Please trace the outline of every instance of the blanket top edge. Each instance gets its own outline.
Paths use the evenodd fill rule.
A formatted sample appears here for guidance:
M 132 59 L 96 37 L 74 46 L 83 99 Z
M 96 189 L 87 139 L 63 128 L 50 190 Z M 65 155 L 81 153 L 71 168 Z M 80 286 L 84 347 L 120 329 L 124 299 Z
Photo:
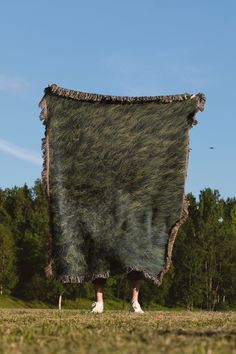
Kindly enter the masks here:
M 196 101 L 197 110 L 203 111 L 206 99 L 205 95 L 202 93 L 191 94 L 187 93 L 173 95 L 151 96 L 119 96 L 90 93 L 78 91 L 67 89 L 60 87 L 55 84 L 50 84 L 45 88 L 43 97 L 39 104 L 39 106 L 46 95 L 55 95 L 76 100 L 81 101 L 97 102 L 118 103 L 144 103 L 149 102 L 164 103 L 168 103 L 182 101 L 191 99 L 195 99 Z

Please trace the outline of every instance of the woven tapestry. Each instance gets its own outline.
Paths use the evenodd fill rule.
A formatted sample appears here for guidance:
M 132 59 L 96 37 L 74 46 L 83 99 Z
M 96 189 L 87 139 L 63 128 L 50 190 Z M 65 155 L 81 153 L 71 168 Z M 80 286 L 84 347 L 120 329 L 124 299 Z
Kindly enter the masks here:
M 168 96 L 152 96 L 136 97 L 114 96 L 85 93 L 61 88 L 56 85 L 49 85 L 40 103 L 42 111 L 40 116 L 45 126 L 45 136 L 42 140 L 43 157 L 44 161 L 42 175 L 47 194 L 49 205 L 50 233 L 48 239 L 49 256 L 46 271 L 47 276 L 68 283 L 76 283 L 128 273 L 134 270 L 142 272 L 143 276 L 159 286 L 164 275 L 170 268 L 173 245 L 180 225 L 185 221 L 187 214 L 187 203 L 184 196 L 184 192 L 189 150 L 189 130 L 196 122 L 195 113 L 204 109 L 205 98 L 203 94 L 184 94 Z

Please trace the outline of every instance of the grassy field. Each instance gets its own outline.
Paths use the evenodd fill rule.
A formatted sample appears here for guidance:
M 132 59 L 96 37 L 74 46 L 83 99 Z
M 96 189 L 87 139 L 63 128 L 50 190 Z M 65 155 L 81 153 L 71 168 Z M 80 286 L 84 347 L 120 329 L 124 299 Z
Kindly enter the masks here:
M 198 354 L 205 353 L 213 354 L 218 353 L 226 354 L 236 353 L 236 312 L 198 312 L 148 311 L 143 314 L 133 314 L 126 311 L 107 311 L 102 314 L 92 314 L 85 310 L 26 309 L 0 309 L 0 353 L 12 353 L 16 354 L 25 353 L 101 353 L 169 353 L 174 354 L 179 353 L 194 353 Z

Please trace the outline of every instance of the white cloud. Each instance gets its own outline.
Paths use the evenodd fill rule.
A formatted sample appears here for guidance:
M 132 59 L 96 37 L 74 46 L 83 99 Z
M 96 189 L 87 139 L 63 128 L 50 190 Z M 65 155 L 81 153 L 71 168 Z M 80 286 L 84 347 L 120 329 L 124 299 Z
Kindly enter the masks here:
M 0 75 L 0 91 L 5 92 L 21 92 L 27 90 L 30 86 L 30 84 L 24 79 L 18 78 L 14 78 L 8 77 L 4 75 Z
M 16 157 L 20 159 L 28 161 L 38 166 L 41 166 L 42 164 L 42 159 L 36 154 L 33 151 L 22 148 L 2 139 L 0 139 L 0 151 L 4 152 L 8 154 Z

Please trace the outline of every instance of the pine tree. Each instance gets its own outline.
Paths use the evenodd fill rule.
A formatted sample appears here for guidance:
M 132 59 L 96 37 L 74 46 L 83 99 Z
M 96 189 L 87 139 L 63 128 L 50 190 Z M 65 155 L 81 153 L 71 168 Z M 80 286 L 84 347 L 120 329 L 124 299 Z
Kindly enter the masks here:
M 17 277 L 15 265 L 16 261 L 16 254 L 14 245 L 13 236 L 7 226 L 0 224 L 0 294 L 7 293 L 11 292 L 9 291 L 14 288 L 17 282 Z
M 185 224 L 181 228 L 177 236 L 174 248 L 173 259 L 173 263 L 175 270 L 175 274 L 170 292 L 170 303 L 173 305 L 177 304 L 182 305 L 184 304 L 188 309 L 201 306 L 203 298 L 202 268 L 203 260 L 203 255 L 199 237 L 199 213 L 196 200 L 192 194 L 188 194 L 188 199 L 190 203 L 189 210 L 189 216 Z

